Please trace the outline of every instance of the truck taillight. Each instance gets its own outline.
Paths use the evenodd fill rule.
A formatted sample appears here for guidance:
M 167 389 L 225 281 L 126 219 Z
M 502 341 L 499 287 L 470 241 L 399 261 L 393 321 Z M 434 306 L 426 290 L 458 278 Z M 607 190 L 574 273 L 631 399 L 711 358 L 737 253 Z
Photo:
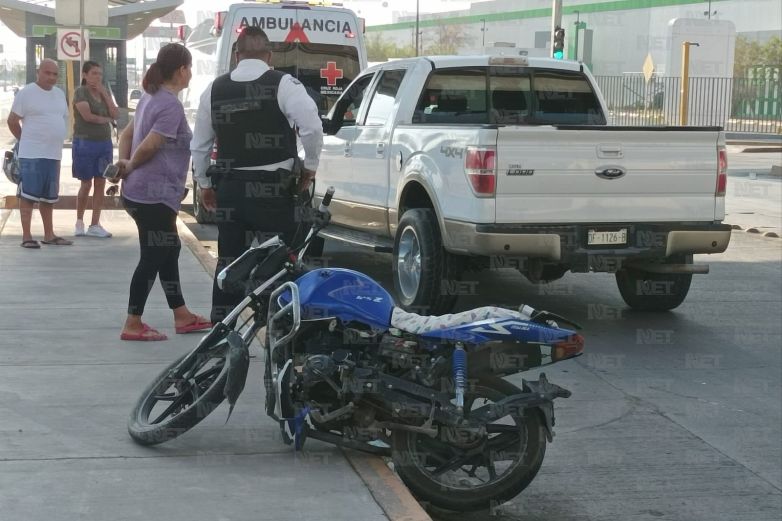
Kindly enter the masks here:
M 727 180 L 728 162 L 726 148 L 723 146 L 718 146 L 718 165 L 716 189 L 716 196 L 725 196 L 726 192 Z
M 491 197 L 495 195 L 496 181 L 496 149 L 487 147 L 467 147 L 466 151 L 465 166 L 465 172 L 470 182 L 475 195 L 479 197 Z
M 214 16 L 214 22 L 213 27 L 211 32 L 213 36 L 218 37 L 221 35 L 226 17 L 227 12 L 223 11 L 217 11 Z

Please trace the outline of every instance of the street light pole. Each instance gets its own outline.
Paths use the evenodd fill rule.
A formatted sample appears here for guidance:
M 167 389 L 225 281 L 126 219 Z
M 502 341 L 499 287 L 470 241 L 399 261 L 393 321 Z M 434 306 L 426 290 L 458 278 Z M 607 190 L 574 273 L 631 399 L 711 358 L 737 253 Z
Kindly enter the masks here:
M 482 22 L 482 30 L 481 28 L 482 34 L 482 48 L 485 47 L 485 38 L 486 24 L 486 20 L 484 19 L 479 20 Z

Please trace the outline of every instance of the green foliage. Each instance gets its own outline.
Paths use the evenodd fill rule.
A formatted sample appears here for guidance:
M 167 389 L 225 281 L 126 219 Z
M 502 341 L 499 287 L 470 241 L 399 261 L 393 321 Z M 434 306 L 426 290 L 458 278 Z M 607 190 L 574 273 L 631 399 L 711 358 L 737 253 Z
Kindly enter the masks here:
M 385 39 L 379 32 L 366 37 L 366 44 L 368 61 L 373 62 L 381 62 L 386 61 L 390 58 L 400 58 L 411 57 L 415 55 L 414 45 L 400 46 L 393 42 Z
M 746 78 L 750 69 L 757 66 L 768 66 L 782 68 L 782 40 L 778 37 L 773 37 L 764 44 L 760 45 L 757 41 L 752 41 L 742 36 L 737 36 L 736 41 L 734 59 L 734 78 Z

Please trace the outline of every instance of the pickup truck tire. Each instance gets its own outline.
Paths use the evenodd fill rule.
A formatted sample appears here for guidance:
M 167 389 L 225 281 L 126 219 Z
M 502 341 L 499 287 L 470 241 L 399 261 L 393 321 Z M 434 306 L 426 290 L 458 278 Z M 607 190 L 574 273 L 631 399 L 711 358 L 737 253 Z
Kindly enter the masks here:
M 215 221 L 215 215 L 213 212 L 209 212 L 201 203 L 199 195 L 199 188 L 194 183 L 193 191 L 193 214 L 196 220 L 200 224 L 213 224 Z
M 392 270 L 395 289 L 399 299 L 399 305 L 409 311 L 427 314 L 443 314 L 451 311 L 458 296 L 447 290 L 448 283 L 461 277 L 457 259 L 443 248 L 441 236 L 434 211 L 430 209 L 412 209 L 406 211 L 401 218 L 394 241 Z
M 622 269 L 615 274 L 618 288 L 623 299 L 631 308 L 643 311 L 666 311 L 676 308 L 683 302 L 687 295 L 691 284 L 692 274 L 662 274 L 645 272 L 631 269 Z M 684 259 L 677 259 L 678 262 L 684 262 Z

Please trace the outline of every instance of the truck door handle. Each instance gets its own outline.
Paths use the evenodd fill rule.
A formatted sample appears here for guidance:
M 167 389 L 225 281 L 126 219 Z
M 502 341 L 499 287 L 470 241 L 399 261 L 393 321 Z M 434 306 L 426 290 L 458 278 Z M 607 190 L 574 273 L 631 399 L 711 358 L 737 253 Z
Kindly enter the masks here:
M 383 156 L 385 151 L 385 143 L 381 142 L 379 143 L 377 143 L 376 150 L 377 155 L 379 156 Z
M 597 146 L 597 154 L 599 158 L 623 158 L 623 152 L 621 144 L 602 144 Z

